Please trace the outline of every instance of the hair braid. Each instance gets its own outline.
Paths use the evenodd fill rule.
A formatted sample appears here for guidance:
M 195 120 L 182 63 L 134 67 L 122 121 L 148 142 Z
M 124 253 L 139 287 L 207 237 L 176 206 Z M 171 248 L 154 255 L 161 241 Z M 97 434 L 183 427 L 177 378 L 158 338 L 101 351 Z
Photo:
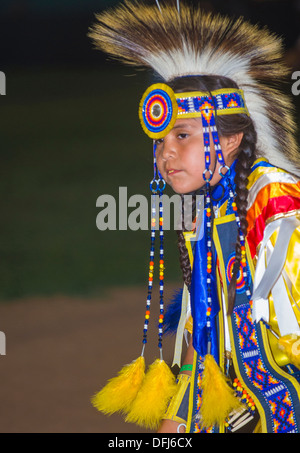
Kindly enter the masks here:
M 178 240 L 179 260 L 182 273 L 183 280 L 184 282 L 190 291 L 191 281 L 191 266 L 190 262 L 187 247 L 186 249 L 185 239 L 182 231 L 177 230 Z
M 185 206 L 187 199 L 191 201 L 192 205 L 191 207 L 193 218 L 195 213 L 196 197 L 194 193 L 193 196 L 188 198 L 182 195 L 181 196 L 182 201 L 181 222 L 181 229 L 177 230 L 178 241 L 179 257 L 180 265 L 184 282 L 190 291 L 192 271 L 190 260 L 186 244 L 184 235 L 184 231 L 190 231 L 192 226 L 187 229 L 185 219 Z
M 242 231 L 244 236 L 246 237 L 248 224 L 246 217 L 247 213 L 247 208 L 248 188 L 247 190 L 248 177 L 255 159 L 255 155 L 256 133 L 253 126 L 244 134 L 241 145 L 241 150 L 237 159 L 235 180 L 236 188 L 236 195 L 235 200 L 237 207 Z M 228 314 L 231 314 L 233 310 L 235 302 L 237 276 L 240 268 L 241 258 L 241 249 L 239 233 L 238 231 L 235 252 L 235 261 L 231 278 L 228 290 Z

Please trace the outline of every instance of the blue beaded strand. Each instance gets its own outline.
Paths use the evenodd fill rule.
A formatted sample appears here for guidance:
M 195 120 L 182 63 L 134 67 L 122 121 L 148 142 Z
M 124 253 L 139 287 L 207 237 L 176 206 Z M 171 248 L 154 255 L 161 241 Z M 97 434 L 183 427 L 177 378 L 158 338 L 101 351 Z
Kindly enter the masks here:
M 152 202 L 151 211 L 151 237 L 148 282 L 148 291 L 146 305 L 145 319 L 143 333 L 143 344 L 142 355 L 143 357 L 145 346 L 147 343 L 148 330 L 150 319 L 150 314 L 152 295 L 154 272 L 155 245 L 157 224 L 156 221 L 156 217 L 157 197 L 159 197 L 159 225 L 160 247 L 159 254 L 160 260 L 159 279 L 160 283 L 159 287 L 160 303 L 160 310 L 158 330 L 158 346 L 160 350 L 160 356 L 162 361 L 162 340 L 163 332 L 164 310 L 164 241 L 163 218 L 163 209 L 162 196 L 166 183 L 157 169 L 156 160 L 156 145 L 154 141 L 153 151 L 154 173 L 152 181 L 150 183 L 150 189 L 152 194 L 151 198 Z
M 212 210 L 212 205 L 210 193 L 210 181 L 213 175 L 210 169 L 211 158 L 210 153 L 210 145 L 209 128 L 210 124 L 207 120 L 207 115 L 202 114 L 202 121 L 204 141 L 205 167 L 203 174 L 203 178 L 205 182 L 205 221 L 206 243 L 206 251 L 207 253 L 206 270 L 207 298 L 206 327 L 207 325 L 207 340 L 208 344 L 207 349 L 209 355 L 211 352 L 211 343 L 212 339 L 211 332 L 211 319 L 210 319 L 212 307 L 212 290 L 211 285 L 212 281 L 211 277 L 212 267 L 212 224 L 211 220 Z
M 163 217 L 163 205 L 161 200 L 162 192 L 160 192 L 159 195 L 160 200 L 159 203 L 159 227 L 160 243 L 160 247 L 159 278 L 160 284 L 159 282 L 160 305 L 159 325 L 158 328 L 159 332 L 158 339 L 158 346 L 160 350 L 161 354 L 161 360 L 162 358 L 162 337 L 163 333 L 164 311 L 164 240 Z

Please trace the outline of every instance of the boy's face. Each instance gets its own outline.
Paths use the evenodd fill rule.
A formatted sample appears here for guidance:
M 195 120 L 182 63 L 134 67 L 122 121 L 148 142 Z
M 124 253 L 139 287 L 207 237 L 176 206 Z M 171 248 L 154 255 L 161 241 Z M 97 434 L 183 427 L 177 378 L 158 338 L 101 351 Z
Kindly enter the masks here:
M 173 128 L 165 138 L 156 141 L 157 146 L 156 155 L 158 168 L 163 178 L 173 189 L 176 193 L 185 194 L 196 190 L 204 185 L 203 173 L 205 169 L 203 131 L 201 118 L 192 118 L 188 119 L 178 119 Z M 213 145 L 211 145 L 211 163 L 210 168 L 213 174 L 210 184 L 215 185 L 221 178 L 219 171 L 220 164 L 216 161 L 216 157 Z M 227 156 L 227 139 L 220 136 L 220 143 L 226 165 L 230 166 L 234 159 Z

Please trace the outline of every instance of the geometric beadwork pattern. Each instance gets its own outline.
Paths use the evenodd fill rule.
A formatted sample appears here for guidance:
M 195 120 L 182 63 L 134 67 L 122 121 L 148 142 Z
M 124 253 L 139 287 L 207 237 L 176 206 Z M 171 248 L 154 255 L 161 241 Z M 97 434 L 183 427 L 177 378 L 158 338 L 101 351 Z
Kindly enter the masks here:
M 197 388 L 196 405 L 198 415 L 201 407 L 202 400 L 201 393 L 201 385 L 202 375 L 203 369 L 198 369 L 197 378 Z M 196 418 L 195 423 L 194 433 L 201 433 L 202 431 L 198 420 Z M 200 361 L 199 363 L 198 361 L 198 367 L 199 365 Z
M 139 115 L 142 127 L 147 135 L 154 139 L 163 138 L 173 127 L 176 121 L 177 115 L 177 104 L 174 92 L 171 88 L 164 84 L 153 84 L 145 92 L 141 100 L 139 108 Z
M 243 274 L 244 272 L 243 268 L 240 264 L 240 267 L 237 275 L 236 290 L 237 293 L 240 294 L 245 292 L 247 288 L 247 285 Z M 229 257 L 227 262 L 226 265 L 225 271 L 226 275 L 227 285 L 229 286 L 232 277 L 233 269 L 235 262 L 235 252 L 233 252 Z M 247 262 L 246 264 L 247 272 L 248 276 L 250 276 L 250 270 Z
M 272 431 L 275 433 L 291 433 L 298 432 L 297 424 L 290 392 L 284 382 L 274 377 L 263 360 L 258 343 L 254 324 L 252 321 L 250 304 L 235 307 L 233 314 L 239 346 L 238 352 L 246 377 L 245 381 L 249 381 L 256 389 L 255 394 L 260 395 L 262 404 L 268 412 L 272 420 Z
M 195 376 L 197 376 L 197 390 L 195 393 L 196 402 L 195 400 L 196 411 L 196 415 L 194 419 L 194 423 L 193 432 L 196 433 L 212 433 L 216 430 L 214 426 L 207 428 L 203 428 L 201 425 L 201 417 L 199 417 L 202 401 L 202 387 L 201 382 L 202 384 L 203 366 L 203 358 L 200 356 L 198 356 L 197 365 L 197 370 Z
M 207 93 L 194 93 L 196 92 L 188 93 L 175 93 L 175 97 L 177 98 L 178 110 L 178 117 L 187 117 L 187 115 L 192 115 L 200 112 L 204 109 L 206 110 L 208 116 L 212 113 L 208 111 L 217 111 L 217 114 L 222 114 L 230 112 L 233 113 L 243 113 L 248 114 L 244 99 L 242 90 L 228 89 L 222 89 L 211 92 L 212 96 Z M 209 123 L 209 118 L 207 118 L 207 119 Z
M 142 127 L 145 133 L 150 137 L 154 139 L 164 138 L 172 129 L 177 119 L 182 118 L 203 117 L 208 124 L 212 125 L 211 120 L 215 112 L 217 115 L 243 113 L 249 115 L 244 99 L 243 91 L 238 89 L 224 89 L 216 90 L 210 93 L 206 92 L 200 92 L 174 93 L 171 87 L 163 83 L 158 83 L 150 86 L 144 94 L 140 102 L 139 111 L 139 116 Z

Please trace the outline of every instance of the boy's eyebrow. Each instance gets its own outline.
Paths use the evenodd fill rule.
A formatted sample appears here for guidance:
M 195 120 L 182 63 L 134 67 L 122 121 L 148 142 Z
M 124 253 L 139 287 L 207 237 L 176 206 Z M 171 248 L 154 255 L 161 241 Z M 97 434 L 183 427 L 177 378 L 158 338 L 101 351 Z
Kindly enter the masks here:
M 188 123 L 182 123 L 175 125 L 174 125 L 173 129 L 183 128 L 188 127 L 193 127 L 193 126 L 190 122 Z

